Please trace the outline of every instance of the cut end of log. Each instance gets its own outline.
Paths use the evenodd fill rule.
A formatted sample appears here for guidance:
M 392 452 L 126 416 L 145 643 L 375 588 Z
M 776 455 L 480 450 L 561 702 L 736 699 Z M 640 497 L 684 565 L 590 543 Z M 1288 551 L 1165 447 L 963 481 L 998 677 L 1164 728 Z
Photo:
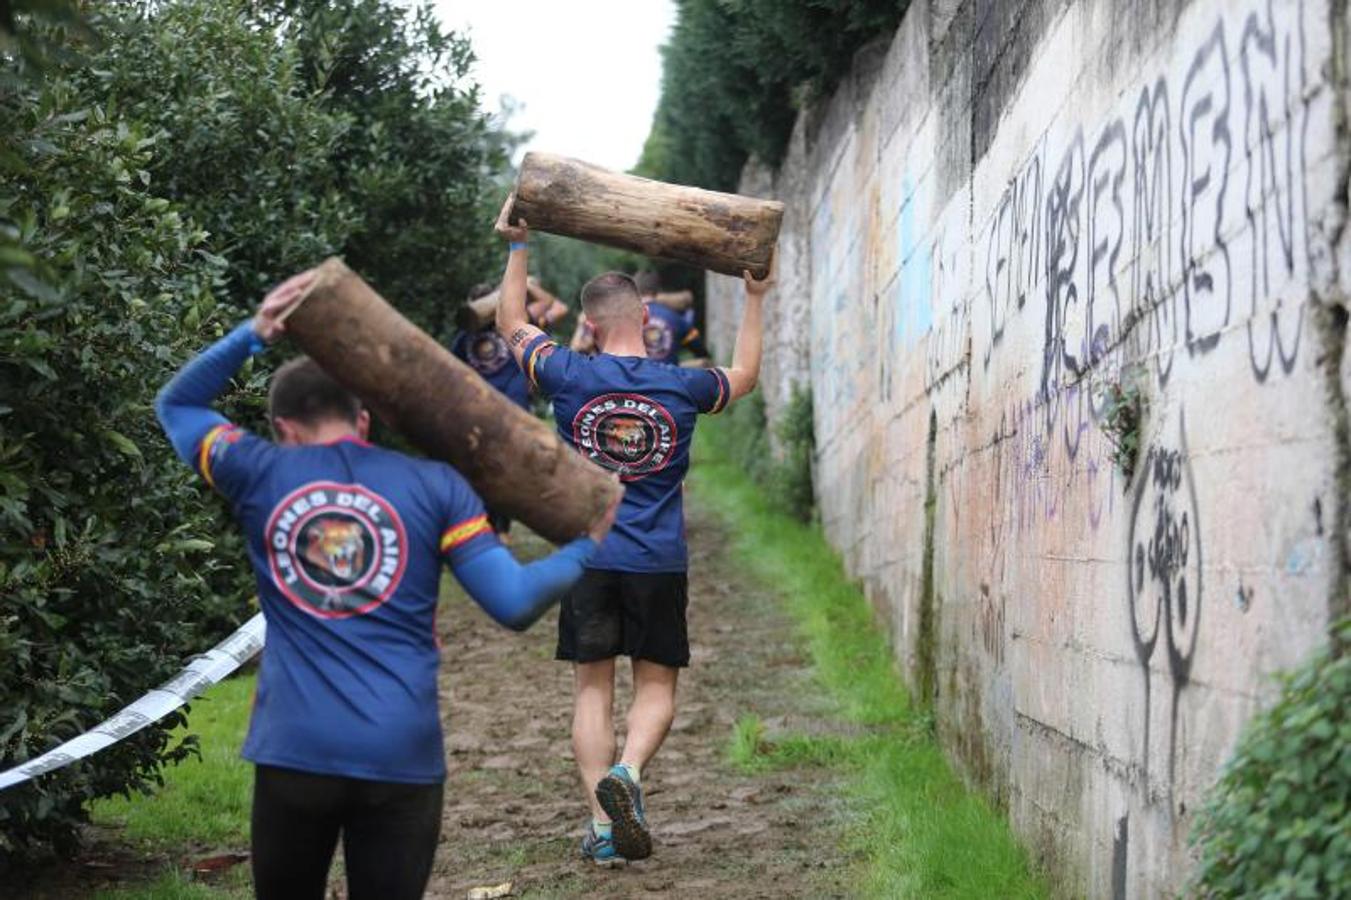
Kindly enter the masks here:
M 308 287 L 291 306 L 278 317 L 278 322 L 285 323 L 311 296 L 331 290 L 334 286 L 353 274 L 340 257 L 330 257 L 315 268 L 315 277 Z

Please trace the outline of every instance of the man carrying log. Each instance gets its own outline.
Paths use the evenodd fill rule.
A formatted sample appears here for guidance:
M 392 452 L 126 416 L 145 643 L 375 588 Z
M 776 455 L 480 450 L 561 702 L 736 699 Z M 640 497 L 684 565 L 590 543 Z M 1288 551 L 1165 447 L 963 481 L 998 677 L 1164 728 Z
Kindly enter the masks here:
M 461 330 L 451 344 L 451 353 L 463 361 L 498 391 L 518 406 L 528 411 L 530 407 L 530 388 L 526 377 L 514 358 L 506 342 L 497 332 L 494 319 L 490 319 L 476 330 Z M 530 323 L 544 330 L 567 314 L 568 306 L 555 297 L 532 284 L 531 291 L 539 296 L 527 305 Z M 512 521 L 505 513 L 493 508 L 487 508 L 488 521 L 494 533 L 504 540 L 508 539 Z M 498 291 L 498 285 L 490 281 L 475 285 L 467 299 L 469 303 Z
M 529 409 L 529 385 L 525 375 L 515 361 L 506 342 L 497 332 L 494 319 L 490 318 L 476 330 L 460 330 L 450 348 L 453 355 L 465 362 L 498 391 L 523 409 Z M 568 308 L 566 303 L 532 285 L 532 292 L 540 295 L 526 306 L 530 322 L 545 331 L 567 314 Z M 473 288 L 468 298 L 469 302 L 488 296 L 498 289 L 498 284 L 484 281 Z
M 643 333 L 648 358 L 671 365 L 680 365 L 681 350 L 689 349 L 696 360 L 707 360 L 709 355 L 694 321 L 692 307 L 680 312 L 667 304 L 661 294 L 660 279 L 656 272 L 647 270 L 636 273 L 634 280 L 648 314 Z
M 648 857 L 653 849 L 640 787 L 642 770 L 661 745 L 673 720 L 678 672 L 690 662 L 686 622 L 688 563 L 681 496 L 697 414 L 716 413 L 755 387 L 760 363 L 763 297 L 773 283 L 772 271 L 760 282 L 745 274 L 747 301 L 730 369 L 687 369 L 648 360 L 642 332 L 647 313 L 632 278 L 617 272 L 600 275 L 585 286 L 581 298 L 583 313 L 592 325 L 599 353 L 591 358 L 559 346 L 526 320 L 527 222 L 510 225 L 510 198 L 495 228 L 511 244 L 496 324 L 534 384 L 552 401 L 559 434 L 591 460 L 618 474 L 627 487 L 613 530 L 561 605 L 557 658 L 575 663 L 573 747 L 593 815 L 582 843 L 583 856 L 605 866 Z M 612 713 L 616 656 L 631 658 L 634 686 L 624 752 L 616 764 Z
M 430 872 L 440 830 L 445 772 L 436 678 L 438 646 L 435 620 L 441 564 L 448 564 L 468 594 L 498 622 L 518 631 L 529 627 L 577 578 L 614 521 L 614 505 L 584 534 L 547 558 L 523 567 L 501 546 L 487 524 L 482 503 L 466 481 L 447 464 L 412 458 L 368 444 L 369 413 L 310 359 L 302 357 L 284 364 L 271 379 L 268 402 L 275 443 L 246 433 L 210 407 L 245 360 L 282 334 L 284 318 L 314 277 L 304 272 L 270 292 L 256 315 L 187 364 L 157 397 L 156 412 L 176 452 L 228 501 L 244 532 L 268 631 L 244 757 L 256 764 L 252 819 L 252 864 L 256 894 L 261 899 L 324 898 L 332 855 L 341 834 L 350 898 L 421 898 Z

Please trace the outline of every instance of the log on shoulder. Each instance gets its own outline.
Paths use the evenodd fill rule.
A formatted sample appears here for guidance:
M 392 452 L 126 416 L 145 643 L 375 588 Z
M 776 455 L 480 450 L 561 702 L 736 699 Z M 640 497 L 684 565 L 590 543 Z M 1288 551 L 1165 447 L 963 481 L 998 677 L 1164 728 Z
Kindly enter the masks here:
M 600 516 L 619 488 L 610 476 L 562 442 L 551 428 L 511 403 L 474 372 L 400 314 L 339 259 L 324 262 L 311 288 L 287 319 L 287 334 L 334 378 L 358 396 L 380 418 L 429 455 L 449 463 L 468 479 L 485 503 L 522 522 L 552 542 L 562 543 L 581 535 Z
M 654 257 L 676 260 L 713 271 L 738 277 L 747 269 L 757 278 L 765 277 L 785 209 L 781 203 L 665 183 L 607 170 L 578 160 L 533 151 L 525 155 L 518 178 L 512 222 L 524 219 L 531 228 L 642 253 Z

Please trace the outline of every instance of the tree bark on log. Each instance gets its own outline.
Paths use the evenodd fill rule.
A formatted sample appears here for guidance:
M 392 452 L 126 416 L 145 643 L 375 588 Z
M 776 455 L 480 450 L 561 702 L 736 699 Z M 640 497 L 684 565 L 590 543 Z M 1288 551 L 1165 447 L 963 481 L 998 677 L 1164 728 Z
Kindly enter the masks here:
M 458 328 L 463 331 L 478 331 L 494 321 L 500 298 L 500 290 L 495 290 L 490 293 L 466 303 L 457 310 L 456 317 L 456 323 Z
M 514 223 L 524 219 L 531 228 L 642 253 L 649 256 L 681 261 L 708 270 L 739 277 L 747 269 L 757 278 L 765 278 L 780 228 L 784 208 L 782 203 L 675 185 L 611 171 L 571 158 L 533 152 L 524 156 L 516 187 L 516 198 L 510 220 Z
M 489 325 L 494 321 L 500 300 L 500 288 L 490 293 L 462 305 L 456 313 L 456 325 L 460 330 L 477 331 Z M 533 277 L 527 282 L 527 304 L 534 304 L 546 299 L 554 302 L 557 298 L 543 290 Z
M 464 475 L 488 506 L 519 520 L 547 539 L 559 544 L 582 535 L 602 514 L 620 487 L 608 474 L 563 443 L 549 426 L 514 405 L 428 335 L 413 325 L 337 258 L 322 263 L 314 283 L 287 318 L 287 334 L 337 381 L 357 395 L 373 413 L 431 456 L 446 461 Z

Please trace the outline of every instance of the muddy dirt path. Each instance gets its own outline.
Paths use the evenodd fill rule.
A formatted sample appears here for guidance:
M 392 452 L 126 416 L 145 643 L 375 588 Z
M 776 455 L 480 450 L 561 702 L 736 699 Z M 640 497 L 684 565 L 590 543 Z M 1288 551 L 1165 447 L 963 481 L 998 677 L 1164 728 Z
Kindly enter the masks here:
M 463 899 L 471 887 L 513 882 L 515 897 L 722 897 L 759 898 L 847 896 L 830 783 L 820 769 L 744 775 L 725 760 L 734 721 L 749 712 L 760 716 L 772 728 L 776 722 L 813 718 L 824 709 L 800 646 L 774 598 L 747 580 L 727 554 L 722 526 L 691 502 L 689 512 L 691 668 L 682 674 L 676 720 L 665 746 L 642 776 L 657 850 L 651 859 L 619 870 L 602 870 L 580 859 L 577 848 L 587 814 L 577 781 L 570 744 L 571 669 L 553 660 L 557 617 L 549 616 L 524 636 L 501 630 L 460 597 L 443 608 L 439 625 L 444 643 L 442 690 L 449 770 L 442 843 L 427 896 Z M 526 536 L 514 548 L 523 559 L 545 551 L 541 542 Z M 616 715 L 621 721 L 630 694 L 626 676 L 618 691 Z

